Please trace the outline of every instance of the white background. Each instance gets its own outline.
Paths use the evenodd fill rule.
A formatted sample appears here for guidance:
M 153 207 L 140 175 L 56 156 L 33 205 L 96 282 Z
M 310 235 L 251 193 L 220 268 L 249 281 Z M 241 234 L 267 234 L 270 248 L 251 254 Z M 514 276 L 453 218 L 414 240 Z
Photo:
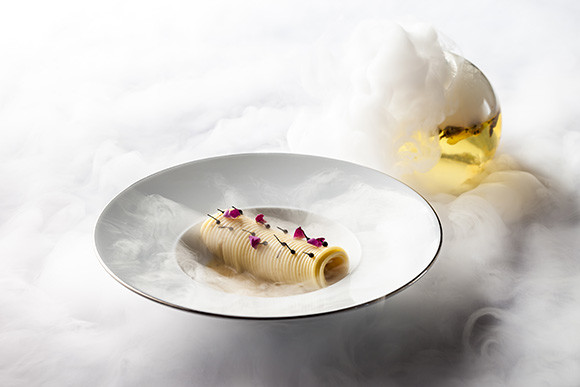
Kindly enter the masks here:
M 153 2 L 149 1 L 52 2 L 26 1 L 0 4 L 0 385 L 130 385 L 445 385 L 575 386 L 580 382 L 580 262 L 579 228 L 580 138 L 578 96 L 580 92 L 578 26 L 580 7 L 571 1 L 500 2 L 284 1 Z M 120 286 L 98 265 L 91 234 L 100 211 L 115 195 L 139 178 L 176 164 L 213 155 L 258 151 L 287 151 L 286 132 L 299 110 L 311 102 L 301 83 L 301 66 L 313 52 L 313 44 L 325 34 L 339 44 L 357 24 L 368 18 L 429 23 L 449 39 L 488 76 L 499 98 L 504 116 L 502 139 L 492 180 L 459 197 L 441 195 L 429 197 L 442 219 L 446 241 L 437 266 L 415 286 L 384 304 L 322 320 L 266 323 L 223 320 L 184 313 L 146 300 Z

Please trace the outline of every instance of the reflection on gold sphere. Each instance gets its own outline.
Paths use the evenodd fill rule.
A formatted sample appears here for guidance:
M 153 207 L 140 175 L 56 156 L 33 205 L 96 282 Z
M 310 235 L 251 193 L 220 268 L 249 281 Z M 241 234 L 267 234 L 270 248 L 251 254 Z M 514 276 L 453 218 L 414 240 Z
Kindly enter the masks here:
M 488 80 L 480 70 L 470 62 L 453 54 L 452 58 L 456 64 L 457 74 L 446 96 L 446 118 L 438 127 L 438 135 L 441 154 L 439 160 L 433 168 L 426 172 L 421 173 L 417 172 L 412 176 L 408 176 L 407 181 L 420 189 L 434 193 L 438 192 L 459 193 L 474 187 L 477 183 L 486 163 L 494 157 L 501 134 L 502 120 L 500 108 L 497 98 Z

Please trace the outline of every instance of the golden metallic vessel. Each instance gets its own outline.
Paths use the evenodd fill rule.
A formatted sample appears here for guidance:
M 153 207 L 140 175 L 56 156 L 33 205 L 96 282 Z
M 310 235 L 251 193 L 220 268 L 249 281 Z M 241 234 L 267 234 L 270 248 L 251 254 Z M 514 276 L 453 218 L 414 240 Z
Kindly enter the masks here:
M 489 81 L 479 69 L 470 62 L 454 54 L 452 58 L 456 65 L 456 76 L 446 96 L 446 119 L 439 125 L 437 134 L 441 151 L 440 159 L 434 167 L 428 171 L 421 173 L 417 172 L 405 179 L 412 185 L 432 193 L 442 192 L 453 193 L 460 193 L 475 186 L 487 162 L 494 157 L 501 136 L 502 118 L 499 103 Z

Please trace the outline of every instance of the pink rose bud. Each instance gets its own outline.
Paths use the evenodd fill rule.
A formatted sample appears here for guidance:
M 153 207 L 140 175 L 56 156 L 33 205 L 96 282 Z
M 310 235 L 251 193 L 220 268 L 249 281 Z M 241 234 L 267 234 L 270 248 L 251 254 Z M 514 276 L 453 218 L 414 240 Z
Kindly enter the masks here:
M 252 235 L 249 235 L 249 239 L 252 247 L 255 249 L 257 249 L 257 246 L 260 244 L 261 240 L 260 238 Z
M 300 227 L 298 227 L 295 231 L 293 237 L 299 239 L 305 238 L 306 236 L 302 228 Z

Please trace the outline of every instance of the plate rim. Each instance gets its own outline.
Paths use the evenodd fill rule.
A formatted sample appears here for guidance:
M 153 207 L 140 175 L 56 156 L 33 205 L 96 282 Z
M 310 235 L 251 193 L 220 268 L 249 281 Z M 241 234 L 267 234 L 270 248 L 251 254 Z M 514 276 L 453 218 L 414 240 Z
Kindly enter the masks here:
M 430 202 L 419 192 L 399 179 L 379 170 L 349 161 L 334 158 L 315 155 L 286 152 L 245 152 L 220 155 L 188 161 L 165 168 L 139 179 L 128 186 L 118 193 L 103 207 L 94 226 L 93 236 L 94 248 L 99 262 L 109 275 L 126 288 L 145 298 L 160 304 L 186 312 L 217 318 L 224 318 L 238 320 L 269 321 L 294 320 L 320 317 L 360 309 L 381 302 L 398 294 L 417 282 L 433 267 L 441 251 L 443 243 L 443 229 L 440 217 Z M 422 199 L 431 210 L 436 219 L 439 231 L 439 240 L 437 248 L 428 265 L 418 274 L 402 286 L 384 295 L 363 303 L 328 311 L 301 315 L 285 316 L 246 316 L 225 314 L 194 309 L 163 300 L 138 289 L 126 283 L 121 279 L 106 265 L 99 251 L 97 239 L 98 229 L 106 212 L 119 197 L 144 181 L 178 168 L 182 168 L 204 162 L 210 162 L 217 159 L 258 156 L 285 156 L 307 158 L 314 158 L 346 164 L 360 168 L 369 169 L 397 182 L 408 188 Z

